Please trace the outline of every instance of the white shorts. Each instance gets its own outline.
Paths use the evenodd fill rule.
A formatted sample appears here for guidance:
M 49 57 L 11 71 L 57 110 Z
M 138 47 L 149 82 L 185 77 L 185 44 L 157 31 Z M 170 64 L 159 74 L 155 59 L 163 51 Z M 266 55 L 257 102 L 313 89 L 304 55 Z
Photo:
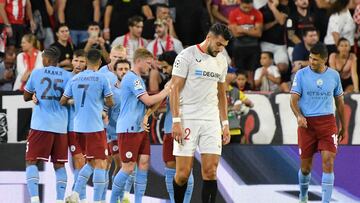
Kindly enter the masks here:
M 275 64 L 282 63 L 289 64 L 288 60 L 288 55 L 286 45 L 279 45 L 267 42 L 261 42 L 260 46 L 262 51 L 265 51 L 273 53 L 274 57 L 274 60 Z
M 221 129 L 220 120 L 208 121 L 210 120 L 182 120 L 182 124 L 184 131 L 183 144 L 181 145 L 176 141 L 174 139 L 173 156 L 193 156 L 198 146 L 201 154 L 212 154 L 221 155 L 222 145 Z

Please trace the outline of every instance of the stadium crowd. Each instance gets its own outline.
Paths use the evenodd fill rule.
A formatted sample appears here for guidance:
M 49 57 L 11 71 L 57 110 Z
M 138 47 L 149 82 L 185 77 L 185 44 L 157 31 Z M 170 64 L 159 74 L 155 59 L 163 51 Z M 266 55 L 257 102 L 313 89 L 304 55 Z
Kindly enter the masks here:
M 318 40 L 325 43 L 331 55 L 328 64 L 340 73 L 344 90 L 348 93 L 359 91 L 357 54 L 360 17 L 360 6 L 357 0 L 348 0 L 335 2 L 322 0 L 209 0 L 184 0 L 180 1 L 168 0 L 138 0 L 134 1 L 106 0 L 80 1 L 70 0 L 1 0 L 0 5 L 0 28 L 1 32 L 0 43 L 0 91 L 22 90 L 33 69 L 42 67 L 40 51 L 51 46 L 57 46 L 61 51 L 59 66 L 72 71 L 71 61 L 75 50 L 82 49 L 87 50 L 94 48 L 101 50 L 103 65 L 110 62 L 109 54 L 111 48 L 120 45 L 126 47 L 126 58 L 131 62 L 135 50 L 140 47 L 147 48 L 156 57 L 167 51 L 180 52 L 183 48 L 200 42 L 206 34 L 209 27 L 215 22 L 220 22 L 228 25 L 234 37 L 224 53 L 231 67 L 228 71 L 236 75 L 230 83 L 239 90 L 258 90 L 268 92 L 288 92 L 294 73 L 301 68 L 306 66 L 310 49 Z M 160 74 L 159 67 L 154 67 L 152 75 Z M 159 91 L 158 87 L 150 85 L 150 92 Z M 245 80 L 245 84 L 241 85 L 241 80 Z

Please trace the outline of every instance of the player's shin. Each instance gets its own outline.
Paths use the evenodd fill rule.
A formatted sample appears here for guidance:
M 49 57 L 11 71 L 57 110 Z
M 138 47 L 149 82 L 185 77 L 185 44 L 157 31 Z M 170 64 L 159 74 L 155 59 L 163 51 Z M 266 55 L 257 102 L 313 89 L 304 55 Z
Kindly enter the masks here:
M 184 201 L 182 202 L 186 203 L 190 203 L 191 201 L 192 194 L 194 186 L 194 180 L 193 173 L 191 172 L 188 180 L 187 187 L 185 192 Z
M 205 203 L 215 203 L 217 192 L 217 180 L 205 180 L 203 181 L 202 196 L 202 202 Z
M 308 197 L 308 190 L 311 178 L 311 173 L 304 175 L 301 170 L 302 169 L 299 169 L 298 176 L 300 191 L 299 197 L 300 201 L 306 201 Z
M 94 194 L 93 198 L 94 202 L 98 201 L 99 203 L 102 199 L 102 195 L 105 188 L 105 180 L 106 170 L 102 169 L 101 169 L 95 168 L 97 169 L 94 169 L 93 179 L 94 189 Z
M 56 178 L 56 186 L 57 200 L 64 200 L 66 190 L 67 180 L 67 175 L 65 167 L 62 167 L 55 170 Z
M 144 196 L 147 184 L 147 180 L 148 170 L 142 170 L 138 168 L 135 175 L 135 203 L 141 203 L 142 201 L 142 197 Z
M 328 203 L 330 202 L 333 188 L 334 180 L 334 173 L 327 173 L 323 172 L 322 177 L 322 203 Z
M 106 196 L 109 183 L 109 170 L 106 170 L 105 179 L 105 186 L 103 191 L 101 200 L 104 202 L 106 201 Z
M 167 191 L 168 192 L 171 203 L 175 203 L 174 194 L 173 180 L 175 175 L 176 170 L 172 168 L 165 167 L 165 180 Z
M 39 181 L 39 174 L 38 169 L 36 165 L 30 165 L 26 167 L 26 175 L 27 185 L 28 191 L 31 197 L 31 203 L 38 203 L 40 202 L 39 197 L 38 185 Z
M 74 169 L 73 172 L 74 178 L 74 182 L 72 188 L 73 191 L 76 183 L 77 177 L 78 179 L 79 169 Z
M 112 185 L 112 191 L 111 196 L 110 203 L 117 203 L 121 193 L 124 191 L 124 188 L 127 180 L 129 176 L 129 174 L 128 174 L 122 170 L 120 170 L 117 174 L 114 179 L 114 181 Z
M 174 195 L 175 203 L 183 203 L 184 199 L 185 192 L 187 187 L 187 183 L 186 181 L 184 185 L 178 185 L 175 180 L 175 177 L 173 181 Z
M 130 174 L 127 180 L 125 185 L 124 192 L 123 191 L 120 195 L 120 199 L 123 200 L 124 203 L 126 202 L 130 202 L 130 193 L 131 189 L 134 184 L 135 175 L 137 170 L 137 166 L 135 166 L 135 170 Z
M 78 193 L 80 196 L 80 200 L 81 198 L 81 196 L 84 190 L 85 185 L 86 187 L 87 182 L 94 170 L 90 165 L 91 164 L 85 164 L 83 168 L 79 171 L 79 174 L 77 180 L 75 184 L 74 191 Z

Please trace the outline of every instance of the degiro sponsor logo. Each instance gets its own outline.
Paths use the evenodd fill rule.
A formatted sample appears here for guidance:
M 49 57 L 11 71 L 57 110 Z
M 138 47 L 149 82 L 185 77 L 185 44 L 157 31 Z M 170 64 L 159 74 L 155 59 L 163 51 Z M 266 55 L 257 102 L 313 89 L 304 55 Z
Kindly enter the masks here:
M 197 76 L 201 76 L 211 78 L 215 78 L 220 79 L 221 74 L 213 72 L 200 70 L 201 69 L 196 69 L 195 71 L 195 75 Z

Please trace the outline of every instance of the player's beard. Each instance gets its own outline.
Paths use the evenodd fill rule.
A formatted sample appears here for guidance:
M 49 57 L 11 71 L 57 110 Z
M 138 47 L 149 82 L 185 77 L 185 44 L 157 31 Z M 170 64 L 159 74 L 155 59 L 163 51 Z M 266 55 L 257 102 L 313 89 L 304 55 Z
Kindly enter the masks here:
M 211 48 L 210 45 L 207 50 L 207 53 L 212 56 L 215 57 L 217 56 L 218 52 L 214 52 Z

